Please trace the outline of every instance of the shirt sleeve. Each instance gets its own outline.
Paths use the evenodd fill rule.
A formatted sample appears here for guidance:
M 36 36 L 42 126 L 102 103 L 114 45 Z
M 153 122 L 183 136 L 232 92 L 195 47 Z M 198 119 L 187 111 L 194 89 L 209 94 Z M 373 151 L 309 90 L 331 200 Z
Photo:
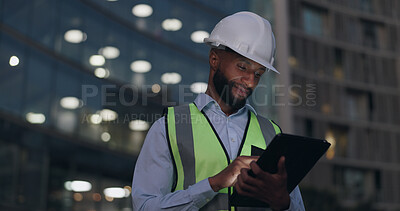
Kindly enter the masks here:
M 285 210 L 288 211 L 305 211 L 305 209 L 302 198 L 300 191 L 298 186 L 296 186 L 296 187 L 290 194 L 290 204 L 289 209 Z
M 132 187 L 132 192 L 133 206 L 134 210 L 198 210 L 203 206 L 217 194 L 212 189 L 207 178 L 189 187 L 185 190 L 171 192 L 174 176 L 174 169 L 166 137 L 165 126 L 165 117 L 162 117 L 153 124 L 146 137 L 135 166 Z

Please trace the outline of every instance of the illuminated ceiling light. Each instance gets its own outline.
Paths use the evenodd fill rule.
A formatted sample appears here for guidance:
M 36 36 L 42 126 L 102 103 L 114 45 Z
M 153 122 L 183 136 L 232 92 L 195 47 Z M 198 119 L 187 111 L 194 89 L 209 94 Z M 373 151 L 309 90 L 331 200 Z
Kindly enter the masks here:
M 99 78 L 108 78 L 110 74 L 109 70 L 104 68 L 96 68 L 94 72 L 94 75 Z
M 69 181 L 66 181 L 64 184 L 64 188 L 69 191 L 72 191 L 71 184 L 73 182 Z
M 298 61 L 296 57 L 292 56 L 291 55 L 288 59 L 288 62 L 291 67 L 297 67 L 298 65 Z
M 103 121 L 112 121 L 117 119 L 118 115 L 115 111 L 108 109 L 104 109 L 100 111 L 100 115 Z
M 33 124 L 40 124 L 44 123 L 46 118 L 44 114 L 40 113 L 36 113 L 30 112 L 26 114 L 26 117 L 27 121 Z
M 11 56 L 9 60 L 9 65 L 12 66 L 17 66 L 19 63 L 19 58 L 16 56 Z
M 204 93 L 207 89 L 208 84 L 203 82 L 197 82 L 193 83 L 190 87 L 190 90 L 194 93 Z
M 80 30 L 73 29 L 68 31 L 64 34 L 64 38 L 67 42 L 74 43 L 80 43 L 86 40 L 87 38 L 87 37 L 86 33 L 85 33 Z
M 71 183 L 71 187 L 72 191 L 77 192 L 86 192 L 91 190 L 92 188 L 92 187 L 91 183 L 90 183 L 86 181 L 85 181 L 75 180 L 77 181 L 72 181 Z
M 132 62 L 130 66 L 131 70 L 138 73 L 145 73 L 150 71 L 152 67 L 151 63 L 145 60 L 139 60 Z
M 92 55 L 89 60 L 89 63 L 93 66 L 100 66 L 104 65 L 105 61 L 105 58 L 101 55 Z
M 111 137 L 110 133 L 106 132 L 104 132 L 101 134 L 101 138 L 103 142 L 107 142 L 110 141 Z
M 326 103 L 324 104 L 323 104 L 321 109 L 323 113 L 327 114 L 331 113 L 332 109 L 331 110 L 331 105 Z
M 102 117 L 98 114 L 94 114 L 90 116 L 90 120 L 92 124 L 100 124 L 102 121 Z
M 148 122 L 141 120 L 134 120 L 129 123 L 129 128 L 134 131 L 144 131 L 148 130 L 150 126 Z
M 68 109 L 75 109 L 81 106 L 82 104 L 82 103 L 78 98 L 74 97 L 65 97 L 60 100 L 60 104 L 63 108 Z
M 180 74 L 178 73 L 172 72 L 174 73 L 164 73 L 161 77 L 161 81 L 166 84 L 176 84 L 180 82 L 182 78 Z
M 139 4 L 137 5 L 132 8 L 132 12 L 135 16 L 140 17 L 146 17 L 150 16 L 153 12 L 153 11 L 152 7 L 146 4 Z
M 152 92 L 155 93 L 159 93 L 161 90 L 161 86 L 158 84 L 153 84 L 151 88 Z
M 191 40 L 196 43 L 203 43 L 204 38 L 205 38 L 209 37 L 209 33 L 205 31 L 196 31 L 192 33 L 191 36 Z
M 115 199 L 113 197 L 105 196 L 105 199 L 109 202 L 111 202 Z
M 132 190 L 130 186 L 126 186 L 123 188 L 125 192 L 125 196 L 123 197 L 129 197 L 129 195 L 130 195 Z
M 336 141 L 334 137 L 332 132 L 330 131 L 329 130 L 326 134 L 325 140 L 326 139 L 331 145 L 331 147 L 327 150 L 326 154 L 326 158 L 330 160 L 334 158 L 335 156 Z
M 115 198 L 124 198 L 125 196 L 125 190 L 123 188 L 115 187 L 112 187 L 104 189 L 104 191 L 103 191 L 105 196 Z
M 74 200 L 79 202 L 80 201 L 84 200 L 83 199 L 83 195 L 80 193 L 74 193 L 73 196 Z
M 177 31 L 181 29 L 182 27 L 182 22 L 178 19 L 165 19 L 162 23 L 162 28 L 167 31 Z
M 114 59 L 118 57 L 119 57 L 120 53 L 119 49 L 115 47 L 111 46 L 105 46 L 107 47 L 100 48 L 98 52 L 99 54 L 104 56 L 107 59 Z
M 95 193 L 92 195 L 92 199 L 97 202 L 101 201 L 101 195 L 99 193 Z

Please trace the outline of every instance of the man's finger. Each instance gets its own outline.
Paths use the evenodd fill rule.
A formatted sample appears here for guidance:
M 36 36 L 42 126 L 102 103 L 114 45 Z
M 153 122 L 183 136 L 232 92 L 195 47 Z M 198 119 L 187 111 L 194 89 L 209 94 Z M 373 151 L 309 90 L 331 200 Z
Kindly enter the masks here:
M 251 169 L 241 169 L 241 175 L 240 173 L 241 179 L 242 179 L 244 183 L 251 185 L 258 185 L 257 182 L 257 181 L 254 177 L 250 176 L 248 172 Z
M 259 158 L 259 156 L 241 156 L 236 159 L 238 159 L 247 166 L 249 166 L 252 161 L 257 161 Z
M 257 191 L 257 187 L 247 184 L 244 180 L 244 175 L 242 174 L 241 173 L 238 177 L 237 183 L 235 184 L 235 188 L 238 189 L 239 193 L 242 195 L 246 195 L 251 196 Z
M 256 162 L 252 162 L 250 165 L 250 167 L 253 172 L 256 176 L 257 177 L 261 178 L 265 178 L 268 174 L 269 177 L 270 174 L 269 173 L 262 170 Z
M 283 156 L 282 155 L 278 163 L 278 170 L 277 174 L 281 175 L 286 176 L 286 170 L 285 161 L 285 157 Z

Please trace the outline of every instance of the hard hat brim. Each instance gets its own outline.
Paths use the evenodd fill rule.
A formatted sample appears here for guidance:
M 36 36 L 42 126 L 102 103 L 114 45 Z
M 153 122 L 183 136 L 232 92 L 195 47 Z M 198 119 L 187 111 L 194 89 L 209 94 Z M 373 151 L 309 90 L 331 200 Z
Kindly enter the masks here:
M 280 74 L 280 72 L 276 70 L 276 68 L 272 65 L 269 63 L 263 60 L 239 51 L 234 49 L 235 48 L 229 48 L 231 49 L 237 53 L 245 57 L 262 65 L 268 69 L 266 70 L 271 70 L 279 74 Z M 227 45 L 222 44 L 224 43 L 219 43 L 209 38 L 205 38 L 204 41 L 204 43 L 211 47 L 224 49 L 226 47 L 230 47 Z

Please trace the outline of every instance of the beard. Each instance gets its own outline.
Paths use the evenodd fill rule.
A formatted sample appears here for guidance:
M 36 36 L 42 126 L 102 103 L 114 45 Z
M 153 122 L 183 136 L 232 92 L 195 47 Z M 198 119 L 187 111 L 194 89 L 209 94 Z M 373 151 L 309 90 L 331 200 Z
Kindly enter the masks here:
M 250 88 L 246 88 L 246 87 L 233 81 L 228 81 L 226 77 L 222 74 L 219 68 L 218 68 L 213 78 L 213 83 L 216 90 L 221 100 L 235 110 L 238 110 L 243 107 L 246 103 L 246 99 L 252 94 L 252 90 Z M 240 87 L 245 89 L 248 93 L 248 95 L 242 99 L 238 98 L 236 98 L 233 94 L 232 90 L 234 87 L 238 88 Z

